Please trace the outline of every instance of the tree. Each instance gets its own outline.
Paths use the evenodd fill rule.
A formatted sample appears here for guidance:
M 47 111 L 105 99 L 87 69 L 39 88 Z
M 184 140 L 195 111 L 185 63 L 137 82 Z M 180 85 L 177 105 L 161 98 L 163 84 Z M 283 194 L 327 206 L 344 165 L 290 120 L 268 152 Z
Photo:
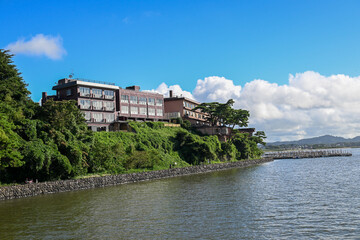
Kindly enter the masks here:
M 231 141 L 235 146 L 237 150 L 236 158 L 239 160 L 242 159 L 246 159 L 251 158 L 251 146 L 248 135 L 247 133 L 237 133 L 232 137 Z
M 8 117 L 0 112 L 0 170 L 4 170 L 5 168 L 12 167 L 20 167 L 25 163 L 22 160 L 23 156 L 20 152 L 20 148 L 22 144 L 22 140 L 19 135 L 14 132 L 15 126 L 12 122 L 8 121 Z
M 77 106 L 75 101 L 69 100 L 71 101 L 54 101 L 51 99 L 44 103 L 38 117 L 43 121 L 49 123 L 51 127 L 61 132 L 65 132 L 66 130 L 70 130 L 73 134 L 77 134 L 81 132 L 86 132 L 87 127 L 83 113 L 79 110 Z
M 197 135 L 191 134 L 185 131 L 181 131 L 176 134 L 175 140 L 175 145 L 174 149 L 179 152 L 179 154 L 182 159 L 190 164 L 197 165 L 204 162 L 216 159 L 216 154 L 211 147 L 212 144 L 210 143 L 212 139 L 207 142 L 203 140 L 206 140 Z M 216 141 L 219 140 L 215 137 Z M 220 149 L 220 146 L 216 147 Z
M 267 144 L 263 141 L 267 138 L 264 131 L 257 131 L 252 138 L 253 141 L 257 143 L 255 144 L 260 144 L 265 146 Z
M 200 109 L 202 112 L 206 113 L 206 118 L 212 126 L 230 126 L 233 130 L 237 126 L 241 127 L 245 127 L 248 125 L 249 111 L 241 109 L 233 109 L 232 107 L 234 103 L 234 99 L 229 99 L 226 103 L 222 104 L 222 103 L 215 102 L 207 103 L 203 103 L 196 107 L 194 110 Z
M 226 124 L 232 128 L 233 130 L 236 126 L 243 127 L 247 127 L 248 125 L 248 121 L 249 115 L 250 117 L 249 111 L 241 109 L 231 109 L 231 110 L 226 118 Z
M 258 146 L 258 144 L 266 144 L 263 142 L 264 132 L 260 131 L 259 131 L 258 135 L 250 137 L 249 138 L 249 134 L 245 133 L 239 133 L 235 134 L 231 140 L 231 141 L 235 146 L 238 152 L 237 153 L 237 159 L 251 159 L 260 158 L 263 153 L 263 152 Z
M 206 115 L 205 117 L 208 122 L 213 126 L 214 126 L 218 124 L 218 118 L 217 111 L 219 104 L 218 102 L 212 102 L 210 103 L 203 103 L 199 105 L 195 108 L 192 110 L 196 110 L 200 109 L 203 113 L 206 113 Z
M 66 178 L 85 173 L 88 166 L 87 161 L 87 157 L 91 140 L 91 134 L 88 130 L 83 115 L 74 102 L 61 102 L 47 101 L 42 108 L 30 99 L 30 93 L 27 89 L 27 86 L 13 63 L 11 54 L 5 50 L 0 50 L 0 180 L 5 182 L 22 181 L 27 177 L 36 178 L 42 180 L 49 180 L 53 179 Z
M 10 51 L 0 49 L 0 101 L 5 101 L 6 98 L 10 98 L 12 106 L 22 107 L 30 100 L 29 96 L 30 92 L 26 89 L 27 85 L 23 80 L 20 73 L 16 67 L 13 63 L 12 59 L 13 55 L 8 53 Z
M 19 122 L 20 122 L 25 118 L 23 109 L 26 109 L 31 101 L 29 97 L 30 92 L 26 89 L 26 85 L 12 61 L 12 55 L 6 50 L 0 50 L 0 170 L 11 167 L 21 167 L 24 163 L 22 160 L 23 156 L 21 153 L 21 148 L 24 142 L 17 132 Z

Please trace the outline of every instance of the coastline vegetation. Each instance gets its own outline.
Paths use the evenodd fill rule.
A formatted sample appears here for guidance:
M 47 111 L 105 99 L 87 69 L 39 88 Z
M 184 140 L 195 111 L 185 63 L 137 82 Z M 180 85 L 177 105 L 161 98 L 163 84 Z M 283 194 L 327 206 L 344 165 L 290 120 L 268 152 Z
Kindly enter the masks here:
M 42 181 L 75 178 L 82 176 L 114 174 L 156 170 L 219 162 L 234 161 L 259 158 L 262 152 L 257 144 L 264 144 L 263 140 L 265 136 L 263 132 L 259 132 L 250 138 L 249 134 L 236 132 L 228 142 L 220 142 L 216 136 L 202 136 L 192 129 L 188 121 L 181 121 L 181 128 L 167 128 L 160 122 L 129 122 L 132 132 L 93 132 L 88 129 L 83 115 L 73 101 L 48 101 L 42 106 L 32 101 L 27 86 L 12 61 L 12 55 L 5 50 L 0 50 L 0 184 L 21 183 L 27 178 Z M 246 126 L 248 114 L 244 110 L 240 111 L 234 110 L 244 121 L 242 126 Z M 229 112 L 233 102 L 228 102 L 226 108 Z M 213 121 L 230 118 L 221 117 Z M 234 117 L 236 123 L 236 115 L 226 115 Z M 231 125 L 230 121 L 222 124 Z M 216 102 L 211 104 L 216 107 Z

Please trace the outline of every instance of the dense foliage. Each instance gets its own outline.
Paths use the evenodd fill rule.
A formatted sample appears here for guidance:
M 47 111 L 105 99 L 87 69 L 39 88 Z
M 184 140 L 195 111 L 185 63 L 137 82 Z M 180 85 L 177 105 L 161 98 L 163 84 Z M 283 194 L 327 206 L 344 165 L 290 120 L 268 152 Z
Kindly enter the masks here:
M 6 51 L 0 49 L 0 183 L 22 182 L 27 178 L 41 181 L 71 178 L 91 173 L 120 173 L 149 170 L 166 169 L 170 167 L 180 167 L 211 162 L 230 161 L 259 157 L 262 153 L 257 147 L 257 143 L 262 143 L 263 136 L 250 137 L 246 134 L 236 134 L 231 142 L 221 143 L 216 136 L 201 136 L 192 132 L 189 122 L 183 120 L 180 128 L 166 128 L 162 122 L 129 122 L 132 132 L 98 132 L 94 133 L 88 130 L 83 115 L 73 101 L 65 101 L 57 102 L 50 100 L 41 106 L 31 100 L 26 85 L 11 59 L 13 57 Z M 247 113 L 243 111 L 246 119 L 242 118 L 242 122 L 247 123 Z
M 236 126 L 241 127 L 245 127 L 248 125 L 249 111 L 241 109 L 236 109 L 232 108 L 234 101 L 232 98 L 225 103 L 212 102 L 208 103 L 203 103 L 196 107 L 194 110 L 200 109 L 202 112 L 206 113 L 206 119 L 212 126 L 216 126 L 220 125 L 225 126 L 230 126 L 233 130 Z

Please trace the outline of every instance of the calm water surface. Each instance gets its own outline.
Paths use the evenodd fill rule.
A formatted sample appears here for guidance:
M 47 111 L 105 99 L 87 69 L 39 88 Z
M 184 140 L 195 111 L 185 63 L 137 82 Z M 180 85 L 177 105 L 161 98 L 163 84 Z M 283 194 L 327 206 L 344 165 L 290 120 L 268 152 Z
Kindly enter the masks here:
M 358 185 L 360 181 L 360 149 L 354 149 L 352 157 L 282 160 L 244 169 L 234 169 L 225 171 L 103 188 L 4 201 L 0 201 L 0 239 L 360 239 L 360 189 Z

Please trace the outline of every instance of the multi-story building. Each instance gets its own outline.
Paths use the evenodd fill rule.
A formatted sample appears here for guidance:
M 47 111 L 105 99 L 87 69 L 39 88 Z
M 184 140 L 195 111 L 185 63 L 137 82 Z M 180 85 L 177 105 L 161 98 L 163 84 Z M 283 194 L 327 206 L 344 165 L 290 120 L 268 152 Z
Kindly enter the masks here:
M 125 89 L 120 89 L 117 93 L 117 110 L 120 121 L 129 120 L 157 121 L 164 119 L 164 99 L 163 95 L 157 93 L 149 92 L 141 92 L 139 86 L 132 86 Z
M 116 122 L 123 122 L 127 120 L 156 121 L 163 119 L 163 95 L 155 93 L 145 92 L 141 92 L 139 86 L 134 86 L 123 89 L 113 83 L 109 83 L 83 79 L 64 78 L 59 80 L 57 85 L 51 89 L 56 90 L 56 96 L 47 96 L 47 92 L 43 92 L 42 100 L 43 104 L 46 100 L 51 98 L 58 101 L 65 100 L 75 100 L 81 111 L 83 112 L 88 125 L 93 131 L 98 131 L 109 130 L 110 125 Z
M 207 123 L 206 119 L 205 114 L 200 111 L 202 110 L 196 109 L 198 110 L 194 110 L 200 103 L 194 100 L 184 97 L 173 96 L 172 91 L 170 90 L 168 98 L 164 98 L 164 103 L 165 117 L 169 119 L 181 117 L 180 118 L 190 121 L 192 125 L 203 125 Z
M 233 132 L 232 128 L 225 126 L 215 125 L 217 126 L 211 126 L 207 120 L 205 112 L 204 114 L 198 109 L 194 110 L 200 103 L 194 100 L 184 97 L 173 96 L 171 89 L 169 93 L 169 98 L 164 98 L 165 110 L 165 115 L 166 119 L 181 118 L 185 120 L 189 120 L 196 129 L 204 134 L 211 135 L 217 135 L 220 141 L 226 141 L 232 136 Z M 237 130 L 237 132 L 246 133 L 251 137 L 255 129 L 253 128 L 242 128 Z

